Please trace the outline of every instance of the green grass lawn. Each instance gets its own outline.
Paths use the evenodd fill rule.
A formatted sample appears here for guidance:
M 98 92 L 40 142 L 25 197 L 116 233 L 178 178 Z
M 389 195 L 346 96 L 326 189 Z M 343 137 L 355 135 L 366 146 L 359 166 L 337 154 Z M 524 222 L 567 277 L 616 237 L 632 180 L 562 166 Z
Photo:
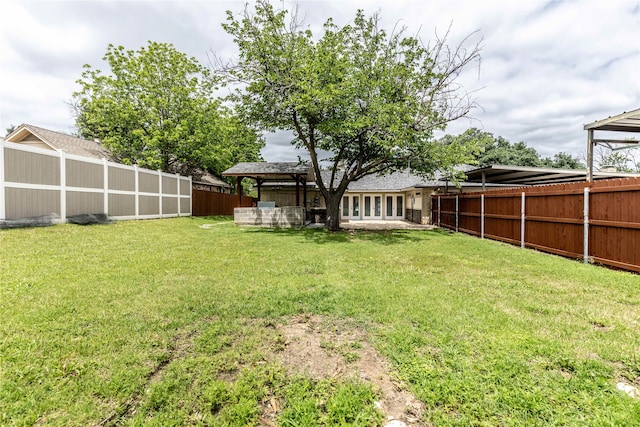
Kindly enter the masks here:
M 640 426 L 640 402 L 615 389 L 619 380 L 640 387 L 640 277 L 469 236 L 439 232 L 329 233 L 322 230 L 277 230 L 240 228 L 224 218 L 182 218 L 123 222 L 102 226 L 63 225 L 45 228 L 0 231 L 0 425 L 259 425 L 260 405 L 274 395 L 283 404 L 276 425 L 289 426 L 340 425 L 381 425 L 385 422 L 373 405 L 377 392 L 366 383 L 332 379 L 318 380 L 292 375 L 267 355 L 283 343 L 273 325 L 301 312 L 352 321 L 368 333 L 375 348 L 389 361 L 394 373 L 425 406 L 424 423 L 439 426 L 552 425 Z

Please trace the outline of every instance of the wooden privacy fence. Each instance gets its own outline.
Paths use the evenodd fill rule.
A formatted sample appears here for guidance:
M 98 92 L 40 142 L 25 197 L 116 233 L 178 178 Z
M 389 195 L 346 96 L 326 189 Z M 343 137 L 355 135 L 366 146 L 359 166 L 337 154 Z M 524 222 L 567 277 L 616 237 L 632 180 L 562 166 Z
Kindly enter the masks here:
M 239 207 L 251 207 L 255 203 L 256 199 L 248 196 L 242 196 L 240 204 L 238 200 L 238 195 L 200 190 L 194 189 L 192 193 L 193 207 L 193 216 L 200 216 L 223 215 L 234 215 L 234 208 Z
M 586 262 L 594 262 L 618 268 L 640 272 L 640 178 L 626 178 L 596 181 L 589 184 L 585 182 L 452 195 L 435 195 L 432 201 L 432 217 L 437 225 L 470 234 L 502 241 L 572 258 L 581 258 Z
M 104 213 L 115 219 L 141 219 L 191 215 L 191 178 L 110 162 L 105 159 L 97 159 L 67 154 L 60 150 L 53 150 L 0 141 L 0 221 L 57 214 L 62 222 L 74 215 Z

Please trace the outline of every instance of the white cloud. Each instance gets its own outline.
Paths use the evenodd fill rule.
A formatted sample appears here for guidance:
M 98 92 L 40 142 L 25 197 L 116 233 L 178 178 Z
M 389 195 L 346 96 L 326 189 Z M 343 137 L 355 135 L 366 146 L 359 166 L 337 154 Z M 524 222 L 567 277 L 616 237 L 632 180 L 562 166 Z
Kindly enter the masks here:
M 472 68 L 461 75 L 460 80 L 468 90 L 480 89 L 475 95 L 483 108 L 472 113 L 476 121 L 462 120 L 449 126 L 448 132 L 459 133 L 472 125 L 514 141 L 525 141 L 547 157 L 562 150 L 577 154 L 584 151 L 586 136 L 582 124 L 640 107 L 640 44 L 640 0 L 527 1 L 493 0 L 483 2 L 458 0 L 446 1 L 391 0 L 343 2 L 337 1 L 299 1 L 300 15 L 316 34 L 320 34 L 322 22 L 332 16 L 339 25 L 348 23 L 360 7 L 368 14 L 380 11 L 383 27 L 390 30 L 397 24 L 406 26 L 408 35 L 418 33 L 426 41 L 432 39 L 436 30 L 442 35 L 451 24 L 450 42 L 454 44 L 477 29 L 484 38 L 480 74 Z M 235 48 L 220 24 L 226 19 L 225 10 L 242 11 L 243 1 L 90 1 L 18 2 L 4 0 L 0 5 L 3 21 L 0 32 L 0 131 L 12 124 L 26 122 L 68 132 L 74 123 L 65 101 L 70 99 L 85 62 L 104 70 L 102 59 L 108 42 L 137 50 L 149 40 L 172 43 L 180 50 L 207 64 L 207 54 L 211 49 L 224 58 L 235 54 Z M 275 161 L 296 160 L 299 154 L 289 144 L 290 138 L 279 134 L 268 138 L 268 146 L 263 151 L 264 159 Z M 275 6 L 293 7 L 294 1 L 274 1 Z

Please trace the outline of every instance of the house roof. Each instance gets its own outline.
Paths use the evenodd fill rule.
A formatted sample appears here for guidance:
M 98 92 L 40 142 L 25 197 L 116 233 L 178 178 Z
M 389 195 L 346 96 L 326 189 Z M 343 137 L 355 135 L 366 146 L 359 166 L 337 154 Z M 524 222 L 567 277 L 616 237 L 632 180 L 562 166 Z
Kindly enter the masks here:
M 413 188 L 442 187 L 454 185 L 440 174 L 436 174 L 435 178 L 430 180 L 407 171 L 398 171 L 384 175 L 368 175 L 356 181 L 351 182 L 348 187 L 348 191 L 359 192 L 389 192 L 402 191 Z M 279 180 L 277 181 L 262 183 L 262 187 L 289 187 L 295 184 L 290 181 L 288 182 Z M 321 172 L 323 181 L 328 186 L 331 178 L 331 171 L 325 170 Z M 475 182 L 463 182 L 459 183 L 463 188 L 476 187 L 483 185 Z M 316 188 L 317 184 L 313 181 L 308 181 L 307 186 L 311 188 Z M 501 184 L 487 184 L 491 187 L 501 187 Z M 341 173 L 338 173 L 336 179 L 341 179 Z M 468 168 L 466 165 L 461 167 L 464 170 Z
M 241 162 L 223 172 L 221 176 L 233 176 L 255 178 L 265 180 L 295 180 L 300 177 L 307 177 L 307 181 L 311 175 L 312 177 L 310 164 L 303 162 Z
M 55 150 L 59 149 L 69 154 L 100 159 L 105 158 L 110 159 L 109 153 L 100 143 L 83 139 L 66 134 L 27 124 L 21 124 L 11 133 L 4 139 L 9 142 L 20 143 L 32 135 L 45 144 Z
M 527 185 L 539 185 L 560 183 L 577 182 L 586 180 L 586 170 L 576 169 L 577 170 L 548 168 L 495 165 L 484 167 L 465 172 L 468 178 L 467 182 L 502 184 L 522 186 Z M 600 179 L 634 177 L 640 176 L 640 174 L 613 172 L 605 172 L 597 171 L 593 173 L 593 179 Z
M 412 188 L 435 188 L 440 187 L 453 186 L 452 181 L 447 179 L 442 173 L 436 173 L 433 179 L 429 179 L 412 173 L 407 171 L 399 171 L 384 175 L 369 175 L 349 184 L 348 191 L 400 191 Z M 476 182 L 461 181 L 460 186 L 464 188 L 479 186 Z M 490 184 L 491 187 L 503 186 L 499 184 Z
M 209 173 L 205 173 L 200 176 L 198 180 L 194 180 L 193 182 L 198 184 L 202 184 L 219 187 L 226 188 L 231 188 L 233 187 L 218 177 Z

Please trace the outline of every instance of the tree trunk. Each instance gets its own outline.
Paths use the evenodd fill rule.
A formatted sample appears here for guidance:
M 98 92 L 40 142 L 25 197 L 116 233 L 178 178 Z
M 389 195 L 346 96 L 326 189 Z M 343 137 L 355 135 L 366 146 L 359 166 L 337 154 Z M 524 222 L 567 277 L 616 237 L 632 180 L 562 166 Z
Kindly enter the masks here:
M 330 191 L 329 196 L 325 198 L 326 205 L 327 209 L 326 225 L 329 231 L 340 231 L 340 203 L 342 196 L 342 194 L 337 193 Z

